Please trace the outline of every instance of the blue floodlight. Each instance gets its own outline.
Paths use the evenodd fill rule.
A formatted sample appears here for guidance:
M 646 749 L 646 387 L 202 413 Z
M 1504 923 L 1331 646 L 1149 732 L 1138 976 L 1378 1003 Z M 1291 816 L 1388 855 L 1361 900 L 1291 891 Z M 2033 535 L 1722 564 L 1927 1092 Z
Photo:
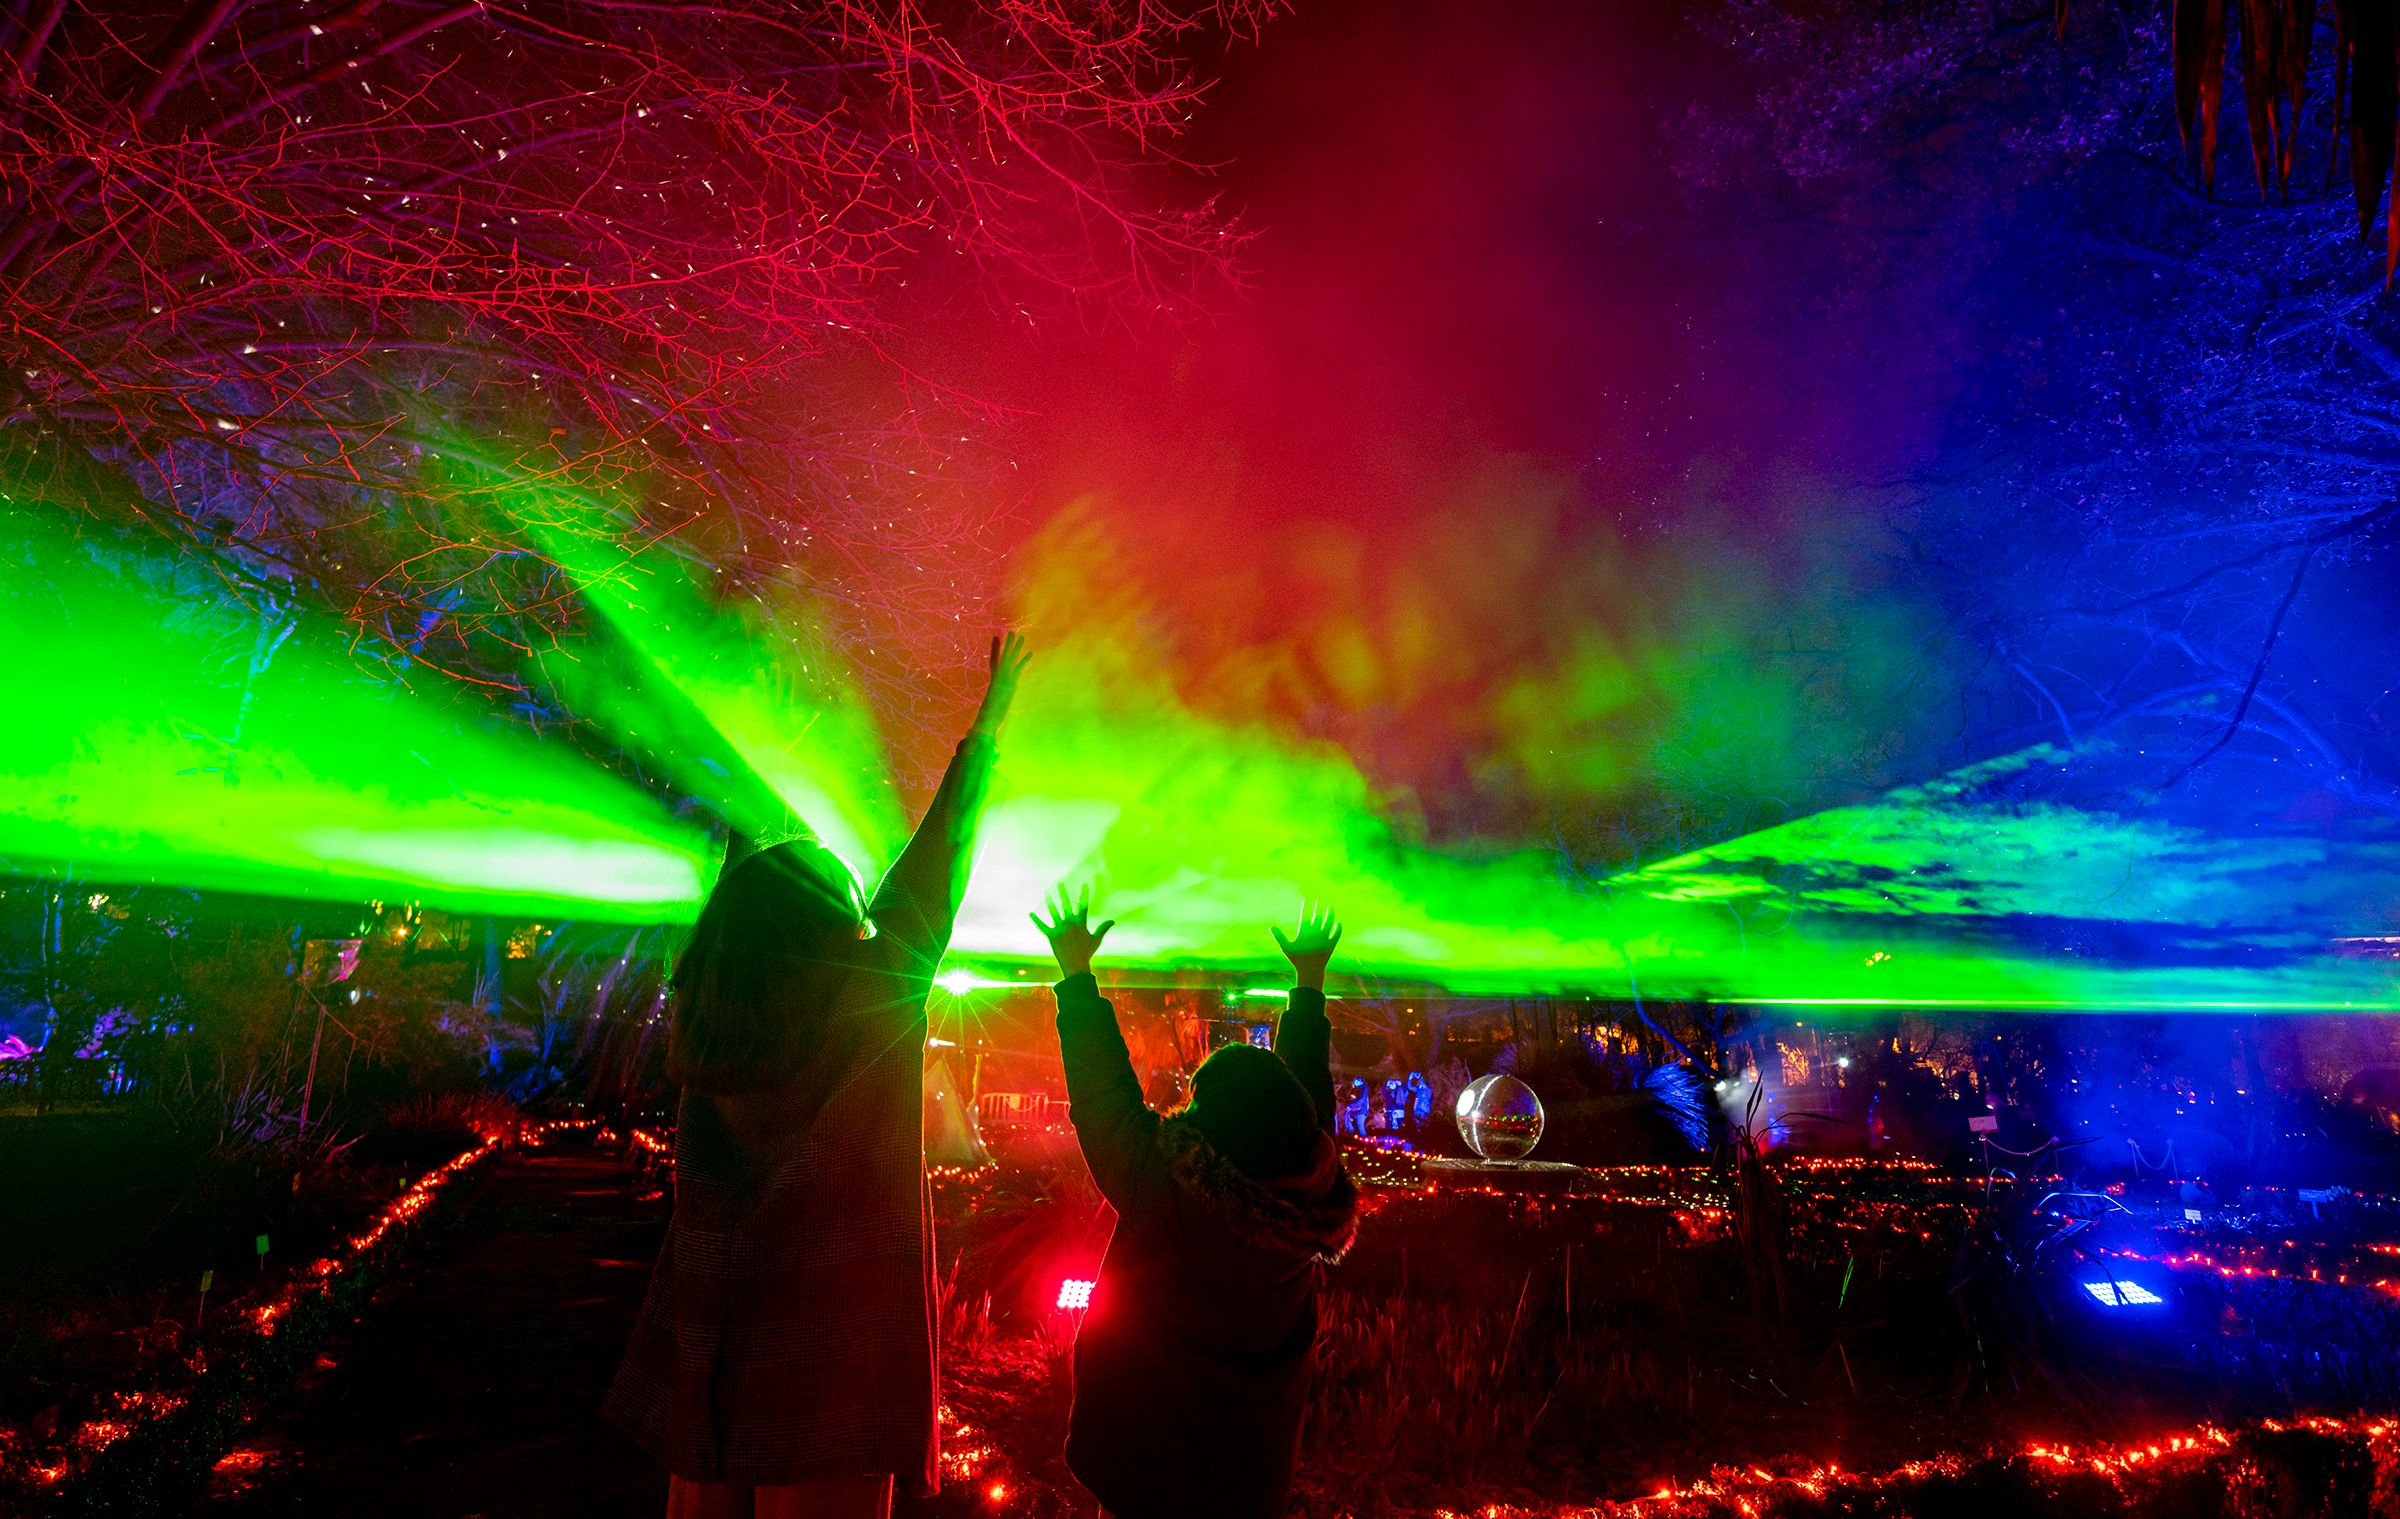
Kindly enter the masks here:
M 2161 1296 L 2136 1283 L 2117 1279 L 2087 1282 L 2080 1285 L 2100 1304 L 2107 1307 L 2149 1306 L 2158 1305 L 2165 1301 Z

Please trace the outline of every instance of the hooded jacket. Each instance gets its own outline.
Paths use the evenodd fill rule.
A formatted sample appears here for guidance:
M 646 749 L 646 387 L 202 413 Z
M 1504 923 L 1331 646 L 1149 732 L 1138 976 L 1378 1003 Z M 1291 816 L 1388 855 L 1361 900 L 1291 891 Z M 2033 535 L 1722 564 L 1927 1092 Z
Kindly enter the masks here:
M 1336 1156 L 1323 993 L 1297 987 L 1279 1028 L 1276 1049 L 1316 1107 L 1319 1135 L 1309 1173 L 1267 1183 L 1251 1178 L 1226 1161 L 1188 1120 L 1157 1115 L 1146 1106 L 1112 1007 L 1085 973 L 1057 983 L 1058 1025 L 1074 1126 L 1093 1179 L 1119 1217 L 1075 1346 L 1074 1401 L 1066 1453 L 1071 1470 L 1111 1513 L 1132 1519 L 1281 1519 L 1296 1468 L 1317 1330 L 1317 1298 L 1324 1266 L 1344 1255 L 1356 1233 L 1356 1192 Z

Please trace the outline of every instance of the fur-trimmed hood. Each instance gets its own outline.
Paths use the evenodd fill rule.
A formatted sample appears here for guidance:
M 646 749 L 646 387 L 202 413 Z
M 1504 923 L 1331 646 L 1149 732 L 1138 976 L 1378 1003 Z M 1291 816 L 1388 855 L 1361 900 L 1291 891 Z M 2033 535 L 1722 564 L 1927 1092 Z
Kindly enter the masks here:
M 1160 1145 L 1176 1187 L 1248 1244 L 1334 1265 L 1350 1250 L 1357 1232 L 1358 1198 L 1330 1135 L 1321 1134 L 1309 1173 L 1265 1182 L 1251 1177 L 1226 1160 L 1194 1125 L 1179 1116 L 1166 1119 L 1160 1128 Z

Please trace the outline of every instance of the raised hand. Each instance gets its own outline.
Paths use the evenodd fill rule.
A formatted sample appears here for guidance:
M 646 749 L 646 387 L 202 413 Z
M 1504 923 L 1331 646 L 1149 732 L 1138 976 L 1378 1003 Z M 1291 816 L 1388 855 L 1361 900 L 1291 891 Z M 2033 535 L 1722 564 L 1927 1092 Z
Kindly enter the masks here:
M 989 655 L 987 687 L 976 712 L 971 732 L 986 737 L 995 737 L 1013 702 L 1020 678 L 1029 660 L 1029 647 L 1022 633 L 1011 630 L 997 635 L 992 639 Z
M 1078 896 L 1072 896 L 1062 887 L 1053 893 L 1048 905 L 1052 920 L 1045 922 L 1039 912 L 1028 916 L 1048 942 L 1063 979 L 1090 972 L 1093 956 L 1116 920 L 1105 920 L 1095 928 L 1089 924 L 1090 896 L 1088 889 Z
M 1297 986 L 1322 991 L 1328 963 L 1342 936 L 1342 930 L 1329 906 L 1304 904 L 1303 912 L 1296 932 L 1288 937 L 1279 926 L 1271 929 L 1277 943 L 1293 967 Z

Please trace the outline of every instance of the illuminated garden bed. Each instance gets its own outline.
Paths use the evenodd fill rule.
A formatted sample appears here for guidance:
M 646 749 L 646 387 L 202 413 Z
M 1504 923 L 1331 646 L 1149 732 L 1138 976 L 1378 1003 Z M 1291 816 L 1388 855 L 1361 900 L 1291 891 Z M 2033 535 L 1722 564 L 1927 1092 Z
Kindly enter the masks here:
M 113 1385 L 79 1387 L 37 1415 L 0 1430 L 0 1503 L 62 1512 L 171 1511 L 251 1414 L 314 1360 L 321 1342 L 396 1266 L 414 1235 L 442 1208 L 457 1183 L 483 1169 L 510 1143 L 539 1140 L 559 1125 L 512 1124 L 487 1131 L 441 1164 L 413 1176 L 296 1268 L 267 1271 L 263 1257 L 250 1272 L 219 1282 L 213 1268 L 201 1278 L 209 1292 L 163 1297 L 176 1307 L 149 1325 L 126 1329 L 124 1304 L 102 1300 L 72 1313 L 51 1312 L 87 1338 L 132 1339 L 132 1350 L 117 1360 Z
M 2374 1274 L 2348 1283 L 2168 1272 L 2152 1305 L 2132 1297 L 2148 1272 L 2108 1264 L 2190 1227 L 2179 1209 L 2142 1205 L 2056 1279 L 2067 1290 L 2125 1280 L 2121 1298 L 2015 1298 L 1969 1279 L 1988 1182 L 1909 1161 L 1785 1159 L 1787 1311 L 1779 1321 L 1753 1299 L 1731 1189 L 1706 1167 L 1598 1167 L 1556 1191 L 1430 1184 L 1412 1156 L 1358 1151 L 1352 1165 L 1369 1185 L 1360 1246 L 1330 1277 L 1301 1489 L 1308 1515 L 1512 1518 L 1859 1514 L 2279 1514 L 2295 1492 L 2393 1503 L 2394 1426 L 2358 1412 L 2400 1406 L 2400 1300 Z M 1068 1396 L 1065 1354 L 1103 1236 L 1095 1204 L 1064 1157 L 1042 1150 L 1032 1160 L 940 1175 L 951 1409 L 975 1430 L 945 1512 L 1080 1513 L 1058 1450 Z M 2372 1197 L 2324 1224 L 2318 1250 L 2400 1265 L 2352 1228 L 2385 1221 Z M 2028 1218 L 2057 1180 L 1992 1183 L 1994 1205 Z M 2258 1214 L 2212 1220 L 2215 1232 L 2294 1221 L 2263 1203 Z

